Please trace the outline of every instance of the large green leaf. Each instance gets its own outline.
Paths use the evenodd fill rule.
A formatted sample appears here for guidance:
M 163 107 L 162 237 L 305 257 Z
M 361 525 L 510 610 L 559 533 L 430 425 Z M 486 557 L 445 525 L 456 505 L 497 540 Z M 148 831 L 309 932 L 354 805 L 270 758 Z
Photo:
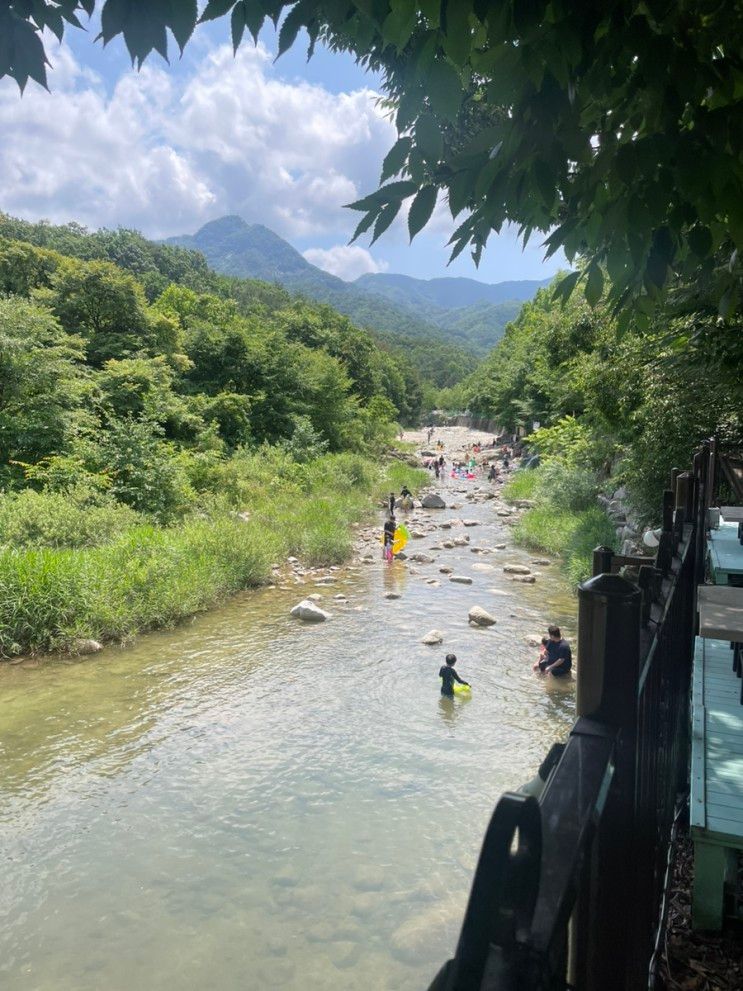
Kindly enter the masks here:
M 432 214 L 435 207 L 437 196 L 437 191 L 436 187 L 429 185 L 422 188 L 418 193 L 411 205 L 408 216 L 408 226 L 411 242 L 415 236 L 428 222 Z

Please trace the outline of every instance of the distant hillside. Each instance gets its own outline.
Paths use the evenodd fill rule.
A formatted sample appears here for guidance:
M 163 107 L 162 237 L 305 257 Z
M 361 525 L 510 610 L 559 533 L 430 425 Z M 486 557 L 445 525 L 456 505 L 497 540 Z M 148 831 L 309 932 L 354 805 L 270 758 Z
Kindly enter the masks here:
M 539 288 L 549 283 L 550 279 L 512 281 L 490 284 L 467 278 L 441 278 L 430 280 L 422 280 L 402 275 L 382 273 L 362 275 L 354 284 L 385 297 L 399 307 L 413 310 L 422 318 L 440 328 L 449 339 L 469 348 L 479 355 L 487 354 L 500 340 L 508 323 L 516 318 L 524 301 L 532 299 Z
M 487 353 L 499 340 L 507 323 L 517 315 L 522 301 L 530 299 L 544 282 L 530 281 L 489 284 L 461 278 L 444 278 L 425 281 L 398 275 L 366 275 L 351 284 L 314 266 L 287 242 L 263 225 L 246 223 L 241 217 L 229 216 L 208 223 L 195 234 L 170 238 L 168 243 L 200 251 L 214 269 L 224 274 L 278 282 L 290 290 L 331 305 L 359 325 L 379 332 L 413 338 L 443 341 L 480 355 Z
M 508 281 L 490 284 L 467 278 L 438 278 L 430 280 L 422 280 L 403 275 L 383 273 L 361 275 L 356 281 L 356 285 L 385 296 L 392 301 L 404 305 L 432 305 L 446 310 L 466 307 L 485 302 L 493 304 L 516 301 L 522 302 L 532 299 L 538 290 L 549 283 L 551 279 Z

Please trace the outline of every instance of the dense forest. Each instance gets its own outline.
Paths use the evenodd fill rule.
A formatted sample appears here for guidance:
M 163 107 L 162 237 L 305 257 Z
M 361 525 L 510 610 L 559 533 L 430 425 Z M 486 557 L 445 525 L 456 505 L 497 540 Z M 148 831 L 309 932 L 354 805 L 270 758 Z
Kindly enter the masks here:
M 0 650 L 5 653 L 74 643 L 81 637 L 116 637 L 190 613 L 230 590 L 266 578 L 272 562 L 287 553 L 300 553 L 312 564 L 341 560 L 350 547 L 349 523 L 360 516 L 383 477 L 378 455 L 395 436 L 398 421 L 417 417 L 422 402 L 422 376 L 399 348 L 382 346 L 329 307 L 293 298 L 275 285 L 214 275 L 197 253 L 149 242 L 131 231 L 87 233 L 77 226 L 30 225 L 2 216 L 0 228 L 0 581 L 3 599 Z M 384 484 L 414 479 L 409 469 L 393 466 Z
M 498 420 L 508 427 L 531 429 L 535 420 L 542 426 L 530 439 L 531 446 L 551 465 L 550 487 L 567 501 L 586 505 L 602 487 L 625 485 L 634 506 L 649 519 L 656 518 L 672 466 L 686 465 L 700 440 L 715 433 L 723 443 L 739 444 L 743 438 L 743 385 L 740 377 L 743 331 L 740 321 L 723 321 L 713 298 L 700 287 L 678 287 L 671 303 L 642 329 L 636 322 L 621 331 L 606 300 L 592 306 L 576 295 L 563 304 L 554 298 L 560 276 L 552 287 L 540 291 L 507 329 L 503 339 L 472 375 L 445 397 L 449 403 Z

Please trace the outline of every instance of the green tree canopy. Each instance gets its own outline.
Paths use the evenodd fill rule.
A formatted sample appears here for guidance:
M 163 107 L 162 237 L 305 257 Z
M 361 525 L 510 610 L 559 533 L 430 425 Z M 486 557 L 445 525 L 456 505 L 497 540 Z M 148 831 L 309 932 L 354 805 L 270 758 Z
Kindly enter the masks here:
M 307 28 L 311 49 L 318 37 L 334 48 L 351 51 L 365 65 L 381 71 L 400 137 L 383 162 L 382 187 L 352 206 L 364 213 L 356 234 L 371 230 L 375 239 L 389 227 L 404 201 L 413 196 L 408 221 L 412 237 L 429 221 L 439 192 L 446 193 L 452 216 L 462 220 L 452 239 L 454 256 L 469 246 L 477 262 L 490 234 L 513 221 L 527 239 L 534 231 L 547 234 L 548 251 L 563 248 L 570 260 L 581 254 L 587 263 L 563 282 L 564 295 L 581 279 L 590 303 L 601 298 L 605 268 L 611 277 L 611 300 L 620 306 L 635 299 L 641 315 L 649 313 L 676 277 L 710 279 L 723 317 L 735 311 L 741 286 L 739 250 L 743 245 L 743 129 L 740 124 L 743 95 L 743 5 L 710 0 L 608 0 L 600 4 L 572 4 L 562 0 L 378 0 L 209 0 L 200 18 L 207 21 L 229 15 L 235 49 L 247 30 L 256 38 L 266 18 L 280 25 L 279 54 L 293 45 L 301 28 Z M 0 13 L 0 74 L 10 74 L 22 89 L 30 78 L 46 86 L 42 28 L 61 37 L 66 25 L 79 25 L 77 13 L 92 13 L 96 0 L 10 1 Z M 166 57 L 168 28 L 182 50 L 198 19 L 196 0 L 177 3 L 106 0 L 100 4 L 103 43 L 121 34 L 138 65 L 154 50 Z

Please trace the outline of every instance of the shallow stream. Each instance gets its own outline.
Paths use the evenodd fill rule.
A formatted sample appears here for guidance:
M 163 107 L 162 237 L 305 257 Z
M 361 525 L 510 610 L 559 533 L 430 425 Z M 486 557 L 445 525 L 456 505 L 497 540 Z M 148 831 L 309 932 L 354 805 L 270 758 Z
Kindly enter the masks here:
M 267 589 L 238 596 L 230 604 L 171 631 L 142 637 L 132 648 L 110 648 L 93 658 L 0 666 L 0 985 L 7 991 L 231 991 L 238 988 L 340 991 L 422 991 L 454 948 L 483 832 L 499 794 L 531 777 L 552 741 L 565 736 L 574 716 L 573 687 L 535 677 L 530 668 L 536 652 L 524 640 L 556 620 L 571 634 L 576 601 L 556 581 L 557 567 L 540 568 L 536 585 L 514 584 L 501 569 L 505 562 L 529 563 L 533 555 L 511 548 L 493 551 L 493 544 L 509 541 L 508 529 L 489 501 L 414 517 L 426 524 L 465 517 L 481 523 L 466 530 L 471 546 L 432 552 L 435 564 L 361 563 L 335 573 L 333 586 L 318 589 L 334 618 L 317 626 L 304 625 L 288 616 L 300 590 Z M 459 655 L 457 671 L 474 685 L 471 700 L 441 700 L 437 673 L 446 651 Z M 467 625 L 467 611 L 475 603 L 496 614 L 499 623 L 487 630 Z M 453 584 L 437 570 L 443 563 L 474 579 L 471 586 Z M 432 626 L 444 631 L 443 646 L 424 647 L 419 640 Z M 440 544 L 443 533 L 409 542 L 408 553 Z M 342 592 L 349 603 L 332 602 Z

